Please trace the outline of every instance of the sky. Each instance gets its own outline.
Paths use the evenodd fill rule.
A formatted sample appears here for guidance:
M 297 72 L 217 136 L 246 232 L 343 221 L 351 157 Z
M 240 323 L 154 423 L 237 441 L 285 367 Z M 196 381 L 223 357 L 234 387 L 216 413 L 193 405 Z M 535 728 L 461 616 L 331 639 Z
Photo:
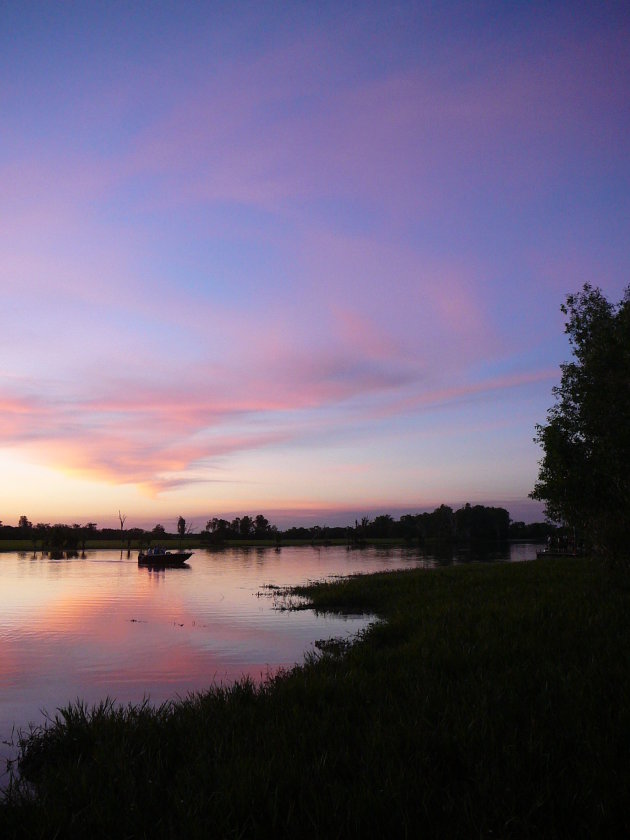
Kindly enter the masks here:
M 588 281 L 617 302 L 630 281 L 630 12 L 624 3 L 384 2 L 38 2 L 1 0 L 0 25 L 0 520 L 13 525 L 23 513 L 34 522 L 87 522 L 116 527 L 122 510 L 130 527 L 173 526 L 179 514 L 200 531 L 209 518 L 263 513 L 276 525 L 347 524 L 359 516 L 430 510 L 442 503 L 502 505 L 515 519 L 542 520 L 542 505 L 528 500 L 542 454 L 533 439 L 536 423 L 543 423 L 569 349 L 560 305 Z

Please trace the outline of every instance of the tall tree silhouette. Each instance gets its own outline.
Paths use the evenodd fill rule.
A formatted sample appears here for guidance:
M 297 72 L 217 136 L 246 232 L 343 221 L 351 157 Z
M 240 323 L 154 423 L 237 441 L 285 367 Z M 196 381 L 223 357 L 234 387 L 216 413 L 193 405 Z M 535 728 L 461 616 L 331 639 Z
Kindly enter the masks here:
M 610 303 L 599 289 L 586 284 L 578 294 L 569 295 L 561 308 L 567 319 L 565 330 L 569 337 L 574 359 L 561 366 L 561 383 L 552 390 L 557 402 L 548 411 L 546 424 L 537 425 L 535 439 L 543 449 L 538 478 L 530 497 L 545 501 L 545 512 L 550 519 L 583 531 L 597 552 L 613 563 L 629 560 L 628 535 L 630 528 L 630 285 L 618 305 Z

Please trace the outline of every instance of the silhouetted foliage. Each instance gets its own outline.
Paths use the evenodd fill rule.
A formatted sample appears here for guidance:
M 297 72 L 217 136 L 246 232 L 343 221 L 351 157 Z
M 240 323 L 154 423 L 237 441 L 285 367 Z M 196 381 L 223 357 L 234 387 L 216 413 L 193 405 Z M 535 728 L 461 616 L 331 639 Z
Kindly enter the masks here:
M 445 542 L 480 540 L 487 541 L 505 540 L 509 538 L 510 520 L 508 511 L 503 508 L 476 505 L 472 507 L 468 502 L 464 507 L 455 512 L 448 506 L 442 505 L 433 511 L 416 514 L 405 514 L 397 521 L 387 514 L 377 516 L 374 520 L 364 517 L 359 521 L 355 521 L 354 529 L 350 529 L 349 539 L 355 544 L 360 544 L 370 539 L 388 539 L 403 540 L 408 542 L 429 540 Z
M 218 546 L 230 541 L 268 540 L 276 543 L 298 541 L 319 545 L 342 540 L 349 545 L 361 546 L 372 540 L 394 540 L 417 544 L 427 540 L 443 543 L 504 540 L 508 538 L 544 540 L 555 528 L 547 522 L 530 525 L 511 523 L 507 509 L 480 505 L 472 506 L 468 504 L 456 511 L 444 504 L 430 512 L 402 515 L 398 521 L 389 514 L 379 514 L 372 520 L 367 516 L 355 521 L 354 526 L 330 526 L 326 525 L 296 526 L 281 531 L 263 515 L 235 517 L 232 521 L 218 517 L 209 518 L 199 536 L 199 543 Z M 71 533 L 75 543 L 84 548 L 87 540 L 124 540 L 129 548 L 132 543 L 149 544 L 153 541 L 162 542 L 191 535 L 192 529 L 183 516 L 177 517 L 176 534 L 168 532 L 160 522 L 150 530 L 139 528 L 124 529 L 124 515 L 121 528 L 97 527 L 96 523 L 65 525 L 58 523 L 54 526 L 42 523 L 33 526 L 25 516 L 20 518 L 21 525 L 14 527 L 0 524 L 0 539 L 30 539 L 34 548 L 47 549 L 52 546 L 52 532 L 54 527 L 56 546 L 68 541 L 59 537 L 60 530 Z
M 49 548 L 51 526 L 47 523 L 37 523 L 33 530 L 33 538 L 36 544 L 38 540 L 43 551 Z
M 562 310 L 568 318 L 564 331 L 569 335 L 574 360 L 561 366 L 561 383 L 552 390 L 557 402 L 548 411 L 546 424 L 536 425 L 536 439 L 543 450 L 538 479 L 531 496 L 546 503 L 545 512 L 550 519 L 579 530 L 593 545 L 594 550 L 613 563 L 629 559 L 628 534 L 630 530 L 630 285 L 618 305 L 611 304 L 599 290 L 586 284 L 578 294 L 568 296 Z
M 471 506 L 468 502 L 464 507 L 458 510 L 455 515 L 457 534 L 460 539 L 473 540 L 504 540 L 508 538 L 510 521 L 507 509 L 479 505 Z
M 246 515 L 240 519 L 239 530 L 240 536 L 243 538 L 248 538 L 253 530 L 253 523 L 251 517 Z
M 265 517 L 260 514 L 255 517 L 254 522 L 254 533 L 255 537 L 260 538 L 267 538 L 270 534 L 270 525 L 269 520 Z
M 33 528 L 31 521 L 25 515 L 21 515 L 19 519 L 18 524 L 18 528 L 23 532 L 24 536 L 28 536 Z
M 80 535 L 77 529 L 66 524 L 60 523 L 56 523 L 50 529 L 48 537 L 48 542 L 50 551 L 53 556 L 61 557 L 65 553 L 72 553 L 77 552 Z
M 289 528 L 282 532 L 285 539 L 290 540 L 303 540 L 305 541 L 310 539 L 310 531 L 308 528 L 301 526 L 295 526 L 290 528 Z
M 548 522 L 539 522 L 527 524 L 522 521 L 510 522 L 509 531 L 509 538 L 516 540 L 531 540 L 539 542 L 544 542 L 557 531 L 556 526 Z

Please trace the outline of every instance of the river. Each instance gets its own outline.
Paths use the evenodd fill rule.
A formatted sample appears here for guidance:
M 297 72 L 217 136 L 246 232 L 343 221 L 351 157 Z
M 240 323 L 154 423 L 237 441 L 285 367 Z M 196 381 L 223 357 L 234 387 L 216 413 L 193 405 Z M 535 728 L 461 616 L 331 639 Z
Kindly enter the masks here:
M 316 640 L 334 636 L 351 637 L 370 622 L 365 616 L 317 616 L 311 611 L 281 611 L 275 588 L 355 573 L 479 559 L 465 552 L 453 558 L 423 557 L 416 548 L 368 548 L 349 551 L 342 547 L 299 547 L 196 550 L 186 567 L 158 571 L 138 566 L 136 555 L 112 550 L 89 551 L 79 559 L 54 560 L 40 554 L 8 553 L 0 554 L 0 739 L 8 741 L 14 729 L 40 724 L 59 707 L 79 698 L 91 705 L 108 696 L 119 703 L 138 702 L 146 698 L 156 704 L 206 688 L 213 683 L 228 683 L 245 674 L 258 681 L 279 668 L 301 662 Z M 503 561 L 528 560 L 535 556 L 536 545 L 512 544 L 480 558 Z M 5 745 L 0 761 L 12 753 Z

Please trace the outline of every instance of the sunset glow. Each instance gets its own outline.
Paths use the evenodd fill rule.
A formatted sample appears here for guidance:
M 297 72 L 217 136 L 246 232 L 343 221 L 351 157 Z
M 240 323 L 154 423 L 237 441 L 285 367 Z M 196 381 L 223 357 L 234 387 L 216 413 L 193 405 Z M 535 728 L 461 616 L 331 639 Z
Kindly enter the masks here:
M 616 301 L 630 280 L 630 90 L 630 17 L 626 4 L 270 3 L 200 4 L 185 2 L 152 4 L 7 2 L 0 13 L 0 282 L 3 296 L 0 311 L 0 520 L 73 521 L 113 526 L 124 509 L 129 527 L 172 526 L 180 513 L 199 531 L 210 517 L 263 513 L 276 525 L 347 523 L 357 516 L 415 511 L 468 501 L 506 506 L 515 519 L 541 519 L 541 506 L 529 501 L 540 453 L 533 439 L 535 423 L 543 422 L 569 351 L 559 307 L 567 294 L 590 282 Z

